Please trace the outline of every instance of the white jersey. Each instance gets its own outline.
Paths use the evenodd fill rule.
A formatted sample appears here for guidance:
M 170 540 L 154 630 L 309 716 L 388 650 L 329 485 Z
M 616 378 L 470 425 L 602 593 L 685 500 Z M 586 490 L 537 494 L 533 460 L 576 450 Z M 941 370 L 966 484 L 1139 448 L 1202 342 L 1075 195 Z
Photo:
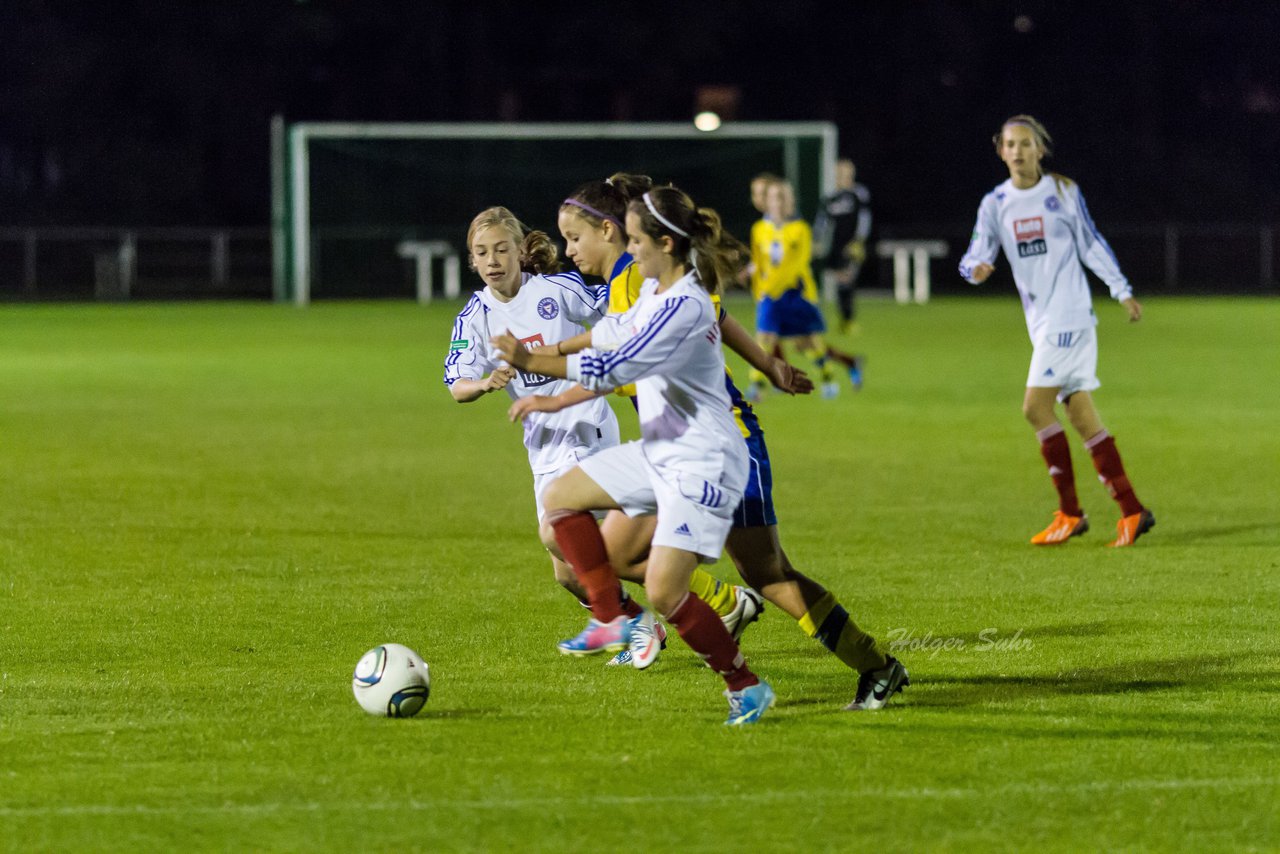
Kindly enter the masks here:
M 962 276 L 971 282 L 974 267 L 980 263 L 993 264 L 1002 247 L 1009 262 L 1022 301 L 1028 329 L 1033 342 L 1045 334 L 1081 330 L 1096 325 L 1087 279 L 1081 264 L 1082 260 L 1109 288 L 1112 296 L 1119 301 L 1133 296 L 1131 288 L 1112 251 L 1090 217 L 1078 185 L 1062 176 L 1045 175 L 1030 189 L 1017 189 L 1010 178 L 986 195 L 981 202 L 971 242 L 958 267 Z
M 568 376 L 593 391 L 635 383 L 644 457 L 658 469 L 675 467 L 683 474 L 698 475 L 715 484 L 723 473 L 741 489 L 747 466 L 746 447 L 734 420 L 725 382 L 725 367 L 717 311 L 692 272 L 658 295 L 656 279 L 646 281 L 635 304 L 623 314 L 604 317 L 592 330 L 592 348 L 568 357 Z
M 491 348 L 490 337 L 508 329 L 530 349 L 562 341 L 586 331 L 585 324 L 598 322 L 608 309 L 608 288 L 587 286 L 577 274 L 531 275 L 523 272 L 523 283 L 513 300 L 503 302 L 487 286 L 474 294 L 459 314 L 454 324 L 449 354 L 445 362 L 444 381 L 447 386 L 459 379 L 477 380 L 506 364 Z M 616 418 L 604 397 L 556 412 L 532 412 L 524 418 L 524 443 L 528 451 L 530 467 L 535 475 L 558 470 L 597 450 L 605 437 L 617 436 Z M 573 387 L 570 381 L 519 371 L 505 389 L 512 400 L 531 395 L 555 396 Z

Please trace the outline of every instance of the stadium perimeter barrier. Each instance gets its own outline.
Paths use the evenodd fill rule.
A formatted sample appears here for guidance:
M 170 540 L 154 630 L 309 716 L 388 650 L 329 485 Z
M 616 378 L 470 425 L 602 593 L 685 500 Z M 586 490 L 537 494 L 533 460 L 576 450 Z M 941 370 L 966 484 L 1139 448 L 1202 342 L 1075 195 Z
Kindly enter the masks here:
M 0 227 L 0 301 L 79 300 L 273 299 L 272 241 L 269 228 L 130 228 Z M 1102 226 L 1125 272 L 1142 294 L 1280 295 L 1274 226 L 1251 224 L 1119 224 Z M 318 228 L 312 233 L 316 257 L 346 259 L 354 251 L 370 255 L 342 286 L 315 294 L 321 298 L 452 298 L 479 285 L 475 277 L 463 272 L 460 282 L 454 273 L 464 251 L 465 222 L 454 226 L 449 253 L 423 235 L 397 228 Z M 929 261 L 932 295 L 1007 294 L 1012 286 L 1006 264 L 1000 262 L 991 282 L 976 290 L 960 279 L 955 269 L 968 241 L 969 222 L 903 225 L 885 224 L 879 228 L 879 240 L 942 240 L 948 253 Z M 892 254 L 869 265 L 860 281 L 863 287 L 890 289 L 894 280 Z M 412 247 L 422 241 L 434 245 L 429 260 Z

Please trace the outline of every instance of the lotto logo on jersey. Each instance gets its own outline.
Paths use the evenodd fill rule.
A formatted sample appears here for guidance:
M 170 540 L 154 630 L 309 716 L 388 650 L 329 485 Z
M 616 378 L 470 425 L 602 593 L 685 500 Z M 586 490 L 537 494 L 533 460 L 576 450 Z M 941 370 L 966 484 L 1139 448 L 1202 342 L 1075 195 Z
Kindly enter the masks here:
M 1025 219 L 1015 220 L 1013 226 L 1019 257 L 1026 257 L 1043 254 L 1047 254 L 1047 246 L 1044 236 L 1043 219 L 1039 216 Z
M 553 377 L 528 372 L 516 369 L 521 381 L 526 388 L 543 386 L 554 381 Z M 542 347 L 545 343 L 540 332 L 532 336 L 520 339 L 527 349 L 532 350 Z

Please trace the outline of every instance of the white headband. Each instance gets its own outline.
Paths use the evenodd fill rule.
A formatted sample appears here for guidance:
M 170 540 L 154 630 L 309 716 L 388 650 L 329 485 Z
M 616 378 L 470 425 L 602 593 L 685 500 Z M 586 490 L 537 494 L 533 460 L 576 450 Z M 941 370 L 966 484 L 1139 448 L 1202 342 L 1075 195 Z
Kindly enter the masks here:
M 680 228 L 659 213 L 648 192 L 645 192 L 642 198 L 648 209 L 658 221 L 671 231 L 683 237 L 688 238 L 690 237 L 689 233 Z

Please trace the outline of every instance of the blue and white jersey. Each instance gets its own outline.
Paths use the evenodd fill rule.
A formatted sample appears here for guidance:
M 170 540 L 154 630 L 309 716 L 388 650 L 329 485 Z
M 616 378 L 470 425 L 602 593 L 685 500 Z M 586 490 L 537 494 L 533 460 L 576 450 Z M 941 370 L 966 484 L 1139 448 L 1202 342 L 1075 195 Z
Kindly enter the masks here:
M 473 295 L 455 320 L 449 354 L 445 361 L 444 381 L 447 386 L 459 379 L 478 380 L 505 364 L 489 345 L 490 337 L 508 329 L 530 349 L 553 344 L 585 332 L 587 324 L 598 322 L 608 310 L 608 288 L 587 286 L 576 273 L 543 275 L 525 274 L 516 296 L 505 302 L 487 287 Z M 599 449 L 605 436 L 617 436 L 616 416 L 603 397 L 553 413 L 535 411 L 524 418 L 524 441 L 534 475 L 556 471 Z M 505 388 L 512 401 L 530 395 L 557 395 L 573 387 L 573 382 L 521 371 Z
M 682 473 L 696 474 L 715 484 L 726 470 L 734 470 L 739 484 L 747 467 L 746 447 L 733 417 L 732 406 L 725 385 L 725 367 L 717 309 L 692 272 L 659 295 L 657 280 L 646 280 L 634 305 L 623 314 L 604 317 L 592 330 L 592 348 L 568 357 L 568 376 L 591 390 L 607 389 L 630 383 L 636 384 L 643 452 L 650 463 L 659 469 L 676 468 Z
M 1082 260 L 1107 286 L 1118 302 L 1132 296 L 1131 288 L 1106 240 L 1102 237 L 1089 214 L 1078 185 L 1061 175 L 1043 175 L 1037 184 L 1027 189 L 1017 189 L 1010 178 L 986 195 L 981 202 L 971 242 L 958 267 L 962 276 L 971 282 L 973 269 L 980 263 L 993 264 L 1001 248 L 1009 262 L 1022 303 L 1029 332 L 1034 342 L 1045 334 L 1081 330 L 1097 324 Z

